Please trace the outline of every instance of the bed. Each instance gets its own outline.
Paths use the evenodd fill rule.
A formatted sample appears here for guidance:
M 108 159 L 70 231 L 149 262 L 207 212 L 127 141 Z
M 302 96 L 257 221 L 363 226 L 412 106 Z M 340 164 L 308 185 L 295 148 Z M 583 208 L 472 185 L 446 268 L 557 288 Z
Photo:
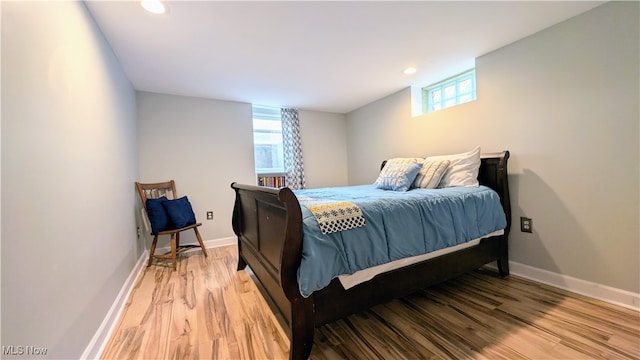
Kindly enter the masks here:
M 236 183 L 230 184 L 236 194 L 232 224 L 238 239 L 239 262 L 238 271 L 250 267 L 274 312 L 284 327 L 290 341 L 290 359 L 306 359 L 310 354 L 314 337 L 315 328 L 376 305 L 408 294 L 478 268 L 496 260 L 499 274 L 506 277 L 509 273 L 508 262 L 508 236 L 511 224 L 511 214 L 507 170 L 508 150 L 498 153 L 488 153 L 480 155 L 480 164 L 477 179 L 481 187 L 488 187 L 494 191 L 504 214 L 506 225 L 503 230 L 478 239 L 469 244 L 458 246 L 455 251 L 446 251 L 443 255 L 426 257 L 380 273 L 363 282 L 357 281 L 345 288 L 339 277 L 332 278 L 326 286 L 303 295 L 298 275 L 303 259 L 303 217 L 304 207 L 294 191 L 286 187 L 281 189 L 240 184 Z

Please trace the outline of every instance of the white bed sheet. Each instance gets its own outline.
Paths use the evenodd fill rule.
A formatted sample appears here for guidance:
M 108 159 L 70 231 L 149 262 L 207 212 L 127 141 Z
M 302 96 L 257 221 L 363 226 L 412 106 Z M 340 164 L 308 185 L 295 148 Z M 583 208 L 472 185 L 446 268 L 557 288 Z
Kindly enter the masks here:
M 371 279 L 379 274 L 406 266 L 459 250 L 476 245 L 484 238 L 501 235 L 504 234 L 504 230 L 498 230 L 479 238 L 471 240 L 468 242 L 450 247 L 438 250 L 425 254 L 401 259 L 369 268 L 358 271 L 350 275 L 340 275 L 338 277 L 344 289 L 348 289 Z

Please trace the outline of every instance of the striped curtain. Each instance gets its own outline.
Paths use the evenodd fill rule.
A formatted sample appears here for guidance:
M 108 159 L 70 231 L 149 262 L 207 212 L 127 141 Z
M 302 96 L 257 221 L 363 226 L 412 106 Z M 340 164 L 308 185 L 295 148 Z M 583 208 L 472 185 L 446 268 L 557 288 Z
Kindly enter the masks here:
M 305 183 L 300 133 L 298 109 L 281 108 L 282 122 L 283 143 L 284 157 L 284 165 L 286 176 L 286 185 L 292 189 L 305 189 Z

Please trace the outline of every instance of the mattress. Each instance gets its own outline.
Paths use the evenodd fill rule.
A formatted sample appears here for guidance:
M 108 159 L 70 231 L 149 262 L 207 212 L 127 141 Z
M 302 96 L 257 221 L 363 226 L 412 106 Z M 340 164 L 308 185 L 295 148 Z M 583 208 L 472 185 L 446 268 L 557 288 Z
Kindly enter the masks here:
M 410 257 L 397 260 L 358 271 L 350 275 L 339 275 L 338 278 L 345 290 L 367 281 L 380 274 L 407 266 L 443 255 L 467 248 L 477 245 L 484 238 L 502 235 L 504 234 L 504 230 L 498 230 L 479 238 L 473 239 L 468 242 L 438 250 L 425 254 Z

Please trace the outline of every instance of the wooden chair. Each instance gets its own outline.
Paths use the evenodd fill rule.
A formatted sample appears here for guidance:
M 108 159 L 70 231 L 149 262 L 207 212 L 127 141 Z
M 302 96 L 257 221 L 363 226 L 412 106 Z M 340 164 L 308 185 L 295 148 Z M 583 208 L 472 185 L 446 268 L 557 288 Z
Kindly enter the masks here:
M 168 229 L 155 234 L 151 231 L 154 236 L 150 251 L 150 255 L 147 266 L 151 266 L 154 258 L 161 259 L 172 259 L 173 270 L 177 270 L 177 255 L 189 249 L 200 246 L 206 258 L 208 256 L 198 229 L 203 223 L 195 222 L 197 223 L 176 229 Z M 146 213 L 148 214 L 147 205 L 147 199 L 164 197 L 165 195 L 167 199 L 178 199 L 174 179 L 167 182 L 157 183 L 147 183 L 145 184 L 136 182 L 136 187 Z M 155 250 L 159 235 L 171 235 L 171 251 L 164 254 L 156 255 Z M 193 229 L 200 245 L 180 245 L 180 232 Z

